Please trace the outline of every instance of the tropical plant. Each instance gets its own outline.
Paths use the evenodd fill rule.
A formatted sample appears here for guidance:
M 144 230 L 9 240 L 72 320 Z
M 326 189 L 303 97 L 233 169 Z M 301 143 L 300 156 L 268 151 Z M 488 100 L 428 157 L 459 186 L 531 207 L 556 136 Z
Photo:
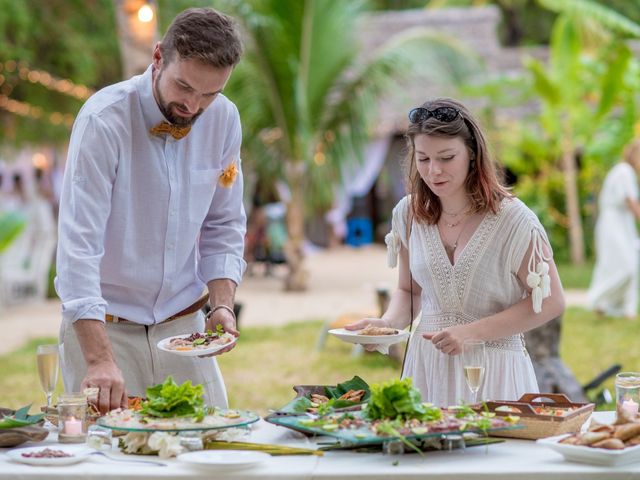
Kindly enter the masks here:
M 584 159 L 601 139 L 599 132 L 614 120 L 624 123 L 627 134 L 620 137 L 622 143 L 629 138 L 635 118 L 637 78 L 629 76 L 633 54 L 623 38 L 631 36 L 640 36 L 640 26 L 614 11 L 589 0 L 567 0 L 563 2 L 540 0 L 542 5 L 560 12 L 553 28 L 550 46 L 550 59 L 548 65 L 534 59 L 528 59 L 526 66 L 533 81 L 532 86 L 542 105 L 539 121 L 543 131 L 543 139 L 548 144 L 550 157 L 560 162 L 564 183 L 565 203 L 571 262 L 578 264 L 584 262 L 585 254 L 578 172 L 576 158 L 580 155 Z
M 556 19 L 551 37 L 549 62 L 527 59 L 525 73 L 519 78 L 496 78 L 479 88 L 464 89 L 468 93 L 489 98 L 488 125 L 494 126 L 491 132 L 501 160 L 517 177 L 516 193 L 537 213 L 550 236 L 559 259 L 582 263 L 591 244 L 592 228 L 583 229 L 583 220 L 593 225 L 598 186 L 613 162 L 617 160 L 624 144 L 633 137 L 637 117 L 640 65 L 633 57 L 625 38 L 637 35 L 638 26 L 618 13 L 587 0 L 558 2 L 565 8 Z M 520 121 L 501 122 L 494 111 L 497 105 L 526 106 L 530 114 Z M 557 3 L 544 0 L 540 2 L 557 8 Z
M 384 92 L 402 88 L 399 80 L 411 78 L 418 69 L 432 71 L 439 81 L 453 83 L 468 70 L 470 55 L 454 41 L 425 30 L 412 30 L 391 38 L 373 51 L 360 51 L 354 34 L 367 5 L 364 1 L 312 0 L 285 2 L 278 0 L 245 1 L 229 0 L 223 9 L 240 20 L 246 39 L 246 55 L 237 68 L 225 92 L 239 106 L 245 133 L 243 158 L 252 160 L 257 168 L 285 181 L 290 191 L 286 217 L 289 238 L 285 251 L 289 273 L 284 286 L 290 290 L 305 290 L 308 282 L 303 253 L 304 221 L 308 210 L 326 207 L 331 203 L 334 185 L 340 181 L 344 165 L 361 158 L 378 98 Z

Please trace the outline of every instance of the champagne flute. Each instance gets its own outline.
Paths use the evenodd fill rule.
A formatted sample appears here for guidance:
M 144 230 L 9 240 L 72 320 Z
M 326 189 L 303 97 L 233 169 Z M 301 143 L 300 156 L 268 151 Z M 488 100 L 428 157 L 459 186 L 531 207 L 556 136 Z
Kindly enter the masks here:
M 39 377 L 41 386 L 46 395 L 47 406 L 48 408 L 52 406 L 52 396 L 57 384 L 59 367 L 59 352 L 57 344 L 49 344 L 45 345 L 37 345 L 37 364 Z
M 485 342 L 477 340 L 466 340 L 463 342 L 462 357 L 465 379 L 471 391 L 473 398 L 473 404 L 476 404 L 478 400 L 478 392 L 483 381 L 485 369 Z

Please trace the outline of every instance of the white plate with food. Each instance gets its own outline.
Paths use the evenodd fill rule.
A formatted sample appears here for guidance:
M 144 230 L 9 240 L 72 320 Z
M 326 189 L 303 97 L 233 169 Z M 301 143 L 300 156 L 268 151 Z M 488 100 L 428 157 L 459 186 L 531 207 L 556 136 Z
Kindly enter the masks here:
M 350 343 L 366 345 L 391 345 L 406 340 L 410 334 L 408 331 L 384 327 L 377 327 L 370 325 L 360 330 L 349 330 L 342 328 L 329 330 L 329 333 L 346 342 Z
M 212 332 L 202 333 L 197 332 L 192 334 L 186 334 L 170 337 L 160 340 L 157 344 L 158 349 L 173 354 L 184 356 L 194 356 L 209 355 L 217 352 L 236 342 L 236 337 L 228 333 L 216 333 Z
M 94 451 L 94 450 L 85 446 L 64 446 L 54 445 L 56 446 L 46 447 L 41 446 L 16 449 L 11 450 L 6 453 L 9 458 L 16 462 L 37 466 L 68 465 L 78 463 L 87 459 Z
M 623 465 L 640 462 L 640 445 L 628 447 L 618 450 L 610 450 L 583 445 L 575 445 L 558 443 L 563 439 L 571 435 L 568 434 L 565 434 L 537 440 L 537 443 L 544 445 L 561 454 L 568 461 L 606 466 L 614 466 Z
M 201 420 L 192 416 L 174 417 L 163 418 L 146 415 L 139 411 L 115 409 L 97 420 L 98 425 L 116 430 L 137 432 L 172 431 L 176 432 L 183 431 L 202 431 L 245 426 L 256 422 L 261 418 L 256 414 L 249 411 L 239 410 L 221 409 L 210 407 L 208 412 Z
M 213 450 L 203 450 L 190 452 L 178 455 L 177 459 L 181 462 L 200 467 L 211 467 L 218 471 L 224 471 L 249 468 L 256 466 L 266 461 L 271 457 L 268 453 L 252 451 L 232 450 L 215 451 Z

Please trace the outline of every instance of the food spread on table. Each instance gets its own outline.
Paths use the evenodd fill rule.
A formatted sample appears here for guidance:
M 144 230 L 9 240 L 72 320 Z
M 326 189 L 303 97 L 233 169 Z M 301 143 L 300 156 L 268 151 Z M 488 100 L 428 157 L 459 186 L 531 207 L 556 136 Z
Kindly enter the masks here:
M 146 400 L 141 400 L 139 404 L 136 400 L 132 401 L 135 408 L 119 409 L 113 410 L 99 420 L 99 424 L 106 427 L 125 430 L 163 431 L 200 430 L 229 427 L 256 421 L 259 417 L 249 412 L 243 412 L 235 410 L 226 410 L 204 406 L 203 389 L 202 385 L 192 385 L 189 380 L 178 386 L 170 375 L 164 383 L 147 388 L 146 393 Z
M 543 406 L 531 406 L 532 410 L 538 415 L 558 417 L 566 416 L 578 409 L 578 407 L 569 407 L 563 408 Z M 495 408 L 495 412 L 506 412 L 510 413 L 519 414 L 525 413 L 522 409 L 515 406 L 509 405 L 502 405 Z
M 411 378 L 371 385 L 371 395 L 362 411 L 338 412 L 329 410 L 312 416 L 307 415 L 274 417 L 270 420 L 277 424 L 312 434 L 333 436 L 343 441 L 353 443 L 381 443 L 390 438 L 397 438 L 406 442 L 412 448 L 418 448 L 408 440 L 444 434 L 467 432 L 471 431 L 482 432 L 504 428 L 512 428 L 513 422 L 508 418 L 499 418 L 491 413 L 477 413 L 467 406 L 460 406 L 444 409 L 422 402 L 420 392 L 413 386 Z
M 592 421 L 587 431 L 571 435 L 561 440 L 560 443 L 572 445 L 606 449 L 607 450 L 619 450 L 640 445 L 640 423 L 632 422 L 609 425 Z
M 487 402 L 483 405 L 439 407 L 423 402 L 419 391 L 413 386 L 411 378 L 370 385 L 358 376 L 335 385 L 301 385 L 293 387 L 299 395 L 282 409 L 266 418 L 273 423 L 312 435 L 331 436 L 337 439 L 336 448 L 352 448 L 358 445 L 370 448 L 398 439 L 411 450 L 423 451 L 432 447 L 444 438 L 462 437 L 474 432 L 482 438 L 521 428 L 517 423 L 521 420 L 526 430 L 544 419 L 555 424 L 592 412 L 593 404 L 576 404 L 555 397 L 555 403 L 534 402 L 541 394 L 526 394 L 518 401 Z M 247 425 L 259 419 L 250 412 L 209 407 L 204 404 L 203 387 L 187 381 L 178 385 L 170 375 L 163 383 L 147 388 L 145 397 L 128 397 L 128 408 L 113 410 L 98 420 L 99 425 L 130 432 L 118 442 L 124 453 L 157 454 L 166 459 L 185 451 L 176 432 L 188 430 L 199 432 L 206 447 L 218 449 L 231 448 L 253 450 L 265 447 L 235 438 L 218 437 L 213 431 L 234 432 L 228 428 Z M 610 425 L 593 422 L 587 431 L 560 438 L 559 443 L 588 449 L 623 450 L 640 446 L 640 423 L 637 418 L 627 418 L 619 415 L 616 424 Z M 0 430 L 33 424 L 42 420 L 42 415 L 28 416 L 28 405 L 0 419 Z M 75 455 L 63 450 L 48 447 L 27 452 L 14 452 L 29 461 L 64 459 Z M 275 454 L 301 454 L 307 451 L 269 445 L 267 449 Z M 203 334 L 194 334 L 191 341 L 197 340 Z

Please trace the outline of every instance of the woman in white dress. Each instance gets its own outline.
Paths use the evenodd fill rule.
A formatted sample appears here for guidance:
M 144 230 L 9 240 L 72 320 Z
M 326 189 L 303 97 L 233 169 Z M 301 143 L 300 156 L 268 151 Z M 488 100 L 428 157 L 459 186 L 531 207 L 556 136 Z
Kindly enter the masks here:
M 515 400 L 525 393 L 538 391 L 535 374 L 523 341 L 522 332 L 532 329 L 560 315 L 564 309 L 564 296 L 546 233 L 533 212 L 501 185 L 483 133 L 467 108 L 455 100 L 440 98 L 425 103 L 409 113 L 410 125 L 407 133 L 410 194 L 399 202 L 393 211 L 392 230 L 386 237 L 390 266 L 395 266 L 399 254 L 399 281 L 386 312 L 378 319 L 363 319 L 347 327 L 356 330 L 368 324 L 385 327 L 405 328 L 421 307 L 421 314 L 409 342 L 403 377 L 411 377 L 425 400 L 441 406 L 472 402 L 473 397 L 465 383 L 461 354 L 463 341 L 473 339 L 486 341 L 485 376 L 478 398 L 484 400 Z
M 597 312 L 613 316 L 625 316 L 629 318 L 636 318 L 638 302 L 638 281 L 639 269 L 638 237 L 636 226 L 636 219 L 640 219 L 640 205 L 638 201 L 638 188 L 636 175 L 640 170 L 640 140 L 636 140 L 627 146 L 623 155 L 623 160 L 614 166 L 606 177 L 599 198 L 599 213 L 595 231 L 596 255 L 596 264 L 588 295 L 591 306 Z

